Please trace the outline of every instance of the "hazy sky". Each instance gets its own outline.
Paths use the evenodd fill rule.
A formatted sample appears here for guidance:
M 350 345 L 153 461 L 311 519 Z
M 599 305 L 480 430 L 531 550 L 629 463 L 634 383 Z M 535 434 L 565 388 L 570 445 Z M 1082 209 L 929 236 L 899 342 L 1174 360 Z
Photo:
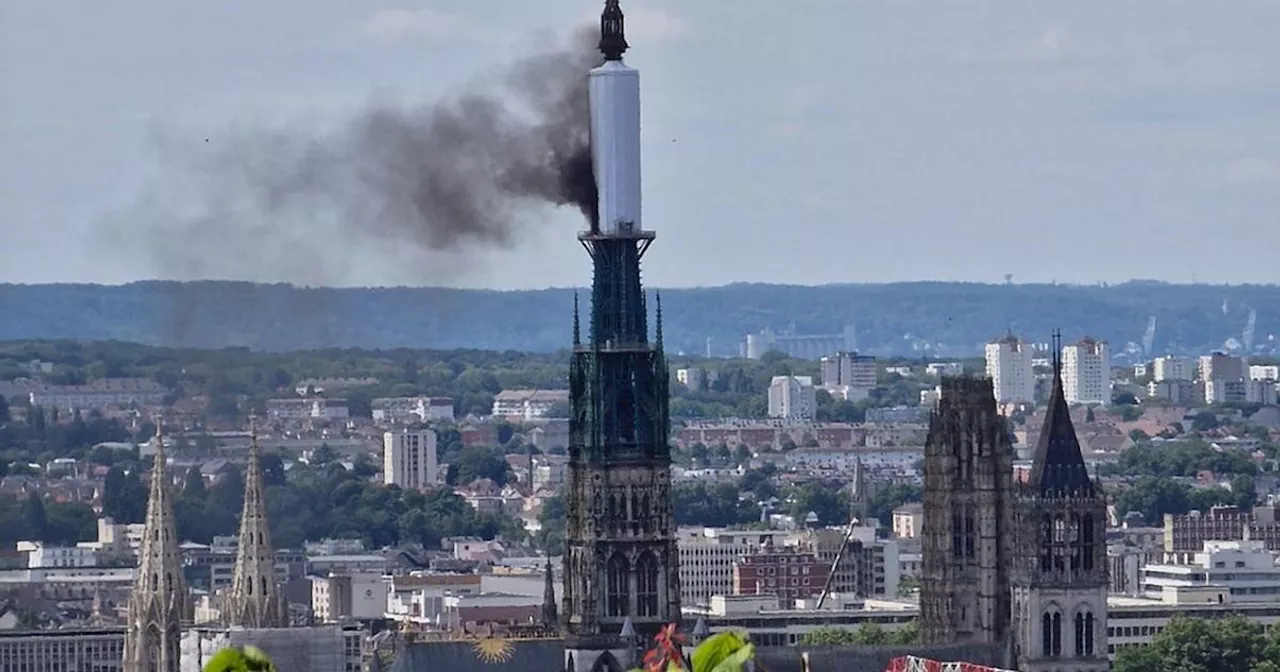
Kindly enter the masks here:
M 747 281 L 810 283 L 935 279 L 1096 282 L 1151 277 L 1175 281 L 1280 282 L 1280 3 L 1275 0 L 623 0 L 632 48 L 627 60 L 643 75 L 645 223 L 660 234 L 646 261 L 650 284 L 681 286 Z M 0 0 L 0 282 L 126 281 L 164 274 L 343 284 L 441 284 L 503 288 L 586 284 L 590 264 L 573 236 L 583 222 L 571 211 L 536 210 L 526 214 L 523 240 L 512 249 L 423 256 L 406 252 L 402 241 L 316 239 L 248 255 L 210 249 L 198 270 L 159 263 L 144 226 L 132 220 L 137 204 L 167 190 L 157 146 L 214 144 L 237 129 L 333 127 L 374 100 L 430 104 L 599 14 L 594 0 L 359 0 L 222 0 L 218 2 Z M 269 225 L 306 233 L 308 221 L 279 221 Z

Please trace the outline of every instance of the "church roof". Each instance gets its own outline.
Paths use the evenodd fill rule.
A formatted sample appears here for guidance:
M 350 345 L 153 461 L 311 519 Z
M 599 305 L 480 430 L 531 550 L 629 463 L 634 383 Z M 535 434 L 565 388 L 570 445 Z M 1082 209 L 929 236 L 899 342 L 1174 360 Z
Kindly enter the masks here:
M 1094 485 L 1088 473 L 1066 400 L 1061 374 L 1060 354 L 1055 351 L 1053 388 L 1035 454 L 1029 485 L 1042 494 L 1049 495 L 1077 494 L 1089 496 L 1094 495 Z M 1055 336 L 1055 348 L 1058 340 Z

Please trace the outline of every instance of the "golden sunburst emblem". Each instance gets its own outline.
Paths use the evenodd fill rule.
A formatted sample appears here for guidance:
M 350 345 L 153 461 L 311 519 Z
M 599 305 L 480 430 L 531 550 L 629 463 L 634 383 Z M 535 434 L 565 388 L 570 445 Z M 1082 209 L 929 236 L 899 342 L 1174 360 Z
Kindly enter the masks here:
M 515 647 L 511 642 L 499 638 L 489 637 L 477 641 L 474 646 L 474 650 L 478 658 L 488 664 L 498 664 L 507 662 L 513 657 Z

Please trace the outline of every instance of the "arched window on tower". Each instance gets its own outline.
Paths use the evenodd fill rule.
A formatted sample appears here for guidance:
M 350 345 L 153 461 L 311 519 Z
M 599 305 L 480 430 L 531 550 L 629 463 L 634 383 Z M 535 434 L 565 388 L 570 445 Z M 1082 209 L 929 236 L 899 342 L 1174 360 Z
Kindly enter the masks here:
M 1094 570 L 1094 560 L 1095 544 L 1094 535 L 1095 533 L 1093 519 L 1092 515 L 1087 513 L 1082 516 L 1080 526 L 1082 542 L 1082 566 L 1085 572 Z
M 962 527 L 962 515 L 958 512 L 952 513 L 952 541 L 953 557 L 959 559 L 962 555 L 963 548 Z
M 1052 626 L 1052 617 L 1050 613 L 1046 612 L 1042 615 L 1042 655 L 1046 657 L 1051 655 L 1053 643 Z
M 1095 648 L 1094 641 L 1095 628 L 1094 617 L 1091 612 L 1086 612 L 1084 619 L 1084 652 L 1086 656 L 1093 656 Z
M 1052 543 L 1054 551 L 1054 557 L 1053 570 L 1060 573 L 1065 572 L 1067 564 L 1067 558 L 1065 557 L 1068 551 L 1067 538 L 1067 528 L 1066 521 L 1059 515 L 1054 517 L 1053 522 L 1053 536 Z
M 1052 615 L 1052 642 L 1051 655 L 1055 657 L 1061 656 L 1062 650 L 1062 616 L 1060 612 L 1054 612 Z
M 615 553 L 608 562 L 606 568 L 607 577 L 606 614 L 610 616 L 626 616 L 629 608 L 629 564 L 626 558 L 620 553 Z
M 965 514 L 964 523 L 965 527 L 964 532 L 965 556 L 971 558 L 975 557 L 975 539 L 976 535 L 975 522 L 972 510 L 967 510 Z
M 1048 513 L 1044 514 L 1041 522 L 1040 547 L 1040 568 L 1042 573 L 1049 573 L 1052 569 L 1053 548 L 1052 544 L 1053 534 L 1052 519 Z
M 1072 571 L 1075 572 L 1080 570 L 1082 563 L 1083 540 L 1081 536 L 1081 529 L 1079 514 L 1071 514 L 1069 518 L 1069 524 L 1067 532 L 1067 538 L 1070 544 L 1070 566 Z
M 1077 612 L 1074 619 L 1075 625 L 1075 656 L 1083 656 L 1085 648 L 1085 617 L 1083 612 Z
M 659 569 L 657 561 L 651 552 L 644 552 L 636 563 L 637 584 L 637 612 L 640 617 L 653 617 L 659 615 Z

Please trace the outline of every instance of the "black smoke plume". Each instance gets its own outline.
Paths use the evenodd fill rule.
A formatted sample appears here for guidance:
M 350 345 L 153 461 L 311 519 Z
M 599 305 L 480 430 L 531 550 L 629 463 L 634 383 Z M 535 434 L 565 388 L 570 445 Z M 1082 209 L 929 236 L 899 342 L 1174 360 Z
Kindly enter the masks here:
M 577 30 L 568 47 L 532 56 L 508 68 L 499 80 L 469 88 L 454 98 L 419 107 L 372 105 L 330 131 L 242 129 L 209 138 L 162 143 L 165 173 L 137 207 L 121 216 L 110 235 L 132 247 L 142 246 L 151 252 L 157 273 L 173 279 L 230 278 L 321 284 L 343 284 L 362 263 L 344 252 L 369 246 L 390 250 L 399 280 L 411 284 L 438 281 L 439 267 L 470 249 L 514 246 L 538 205 L 576 206 L 591 223 L 597 218 L 597 193 L 590 151 L 587 71 L 600 63 L 597 28 Z

